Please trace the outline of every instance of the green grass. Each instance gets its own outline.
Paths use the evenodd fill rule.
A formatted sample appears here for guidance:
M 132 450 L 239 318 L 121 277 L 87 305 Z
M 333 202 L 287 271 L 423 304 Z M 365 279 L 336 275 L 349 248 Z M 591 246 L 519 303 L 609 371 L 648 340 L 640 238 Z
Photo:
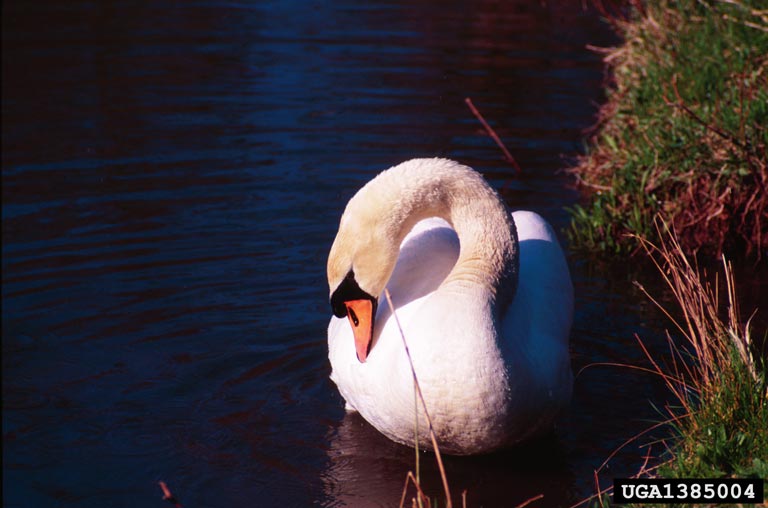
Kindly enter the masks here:
M 673 458 L 659 470 L 659 476 L 667 478 L 715 478 L 719 477 L 768 478 L 768 405 L 765 401 L 765 374 L 757 381 L 753 380 L 738 361 L 734 360 L 732 370 L 720 373 L 714 380 L 720 388 L 708 392 L 701 401 L 694 401 L 697 408 L 690 418 L 685 419 L 677 425 L 676 432 L 678 437 Z
M 768 243 L 768 5 L 764 0 L 650 0 L 644 4 L 633 2 L 629 19 L 612 20 L 625 40 L 624 45 L 606 52 L 605 59 L 614 76 L 606 104 L 601 108 L 598 125 L 589 143 L 588 152 L 571 171 L 589 194 L 584 203 L 571 208 L 572 222 L 569 232 L 572 246 L 592 251 L 625 252 L 639 249 L 636 237 L 656 239 L 652 218 L 659 214 L 676 229 L 684 252 L 704 252 L 717 256 L 723 253 L 761 257 Z

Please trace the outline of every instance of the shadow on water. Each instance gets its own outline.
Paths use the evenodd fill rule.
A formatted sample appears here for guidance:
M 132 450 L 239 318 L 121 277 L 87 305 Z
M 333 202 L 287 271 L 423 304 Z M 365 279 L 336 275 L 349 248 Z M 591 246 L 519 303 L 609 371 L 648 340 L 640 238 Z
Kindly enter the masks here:
M 581 147 L 582 130 L 592 123 L 603 78 L 601 59 L 585 45 L 610 45 L 616 40 L 594 11 L 578 2 L 347 2 L 74 2 L 6 2 L 2 22 L 2 232 L 3 460 L 4 506 L 165 506 L 156 481 L 166 481 L 184 506 L 357 506 L 398 500 L 413 451 L 387 441 L 357 417 L 344 415 L 341 399 L 329 379 L 325 332 L 330 313 L 325 277 L 326 256 L 346 200 L 379 170 L 411 157 L 441 155 L 458 159 L 482 171 L 513 208 L 536 210 L 561 230 L 568 221 L 563 208 L 579 198 L 559 170 Z M 620 369 L 588 368 L 576 378 L 573 404 L 553 437 L 490 457 L 446 459 L 455 494 L 466 488 L 471 506 L 507 506 L 544 492 L 538 506 L 565 506 L 593 491 L 592 472 L 617 445 L 658 417 L 647 401 L 665 399 L 657 382 Z M 574 371 L 597 361 L 643 362 L 632 334 L 662 346 L 662 320 L 630 282 L 656 280 L 655 274 L 628 274 L 626 260 L 611 266 L 575 256 L 570 260 L 578 302 L 572 340 Z M 463 102 L 470 96 L 524 168 L 517 178 Z M 634 472 L 643 451 L 635 448 L 614 462 L 603 479 Z M 425 481 L 436 495 L 441 491 L 428 453 L 423 459 Z

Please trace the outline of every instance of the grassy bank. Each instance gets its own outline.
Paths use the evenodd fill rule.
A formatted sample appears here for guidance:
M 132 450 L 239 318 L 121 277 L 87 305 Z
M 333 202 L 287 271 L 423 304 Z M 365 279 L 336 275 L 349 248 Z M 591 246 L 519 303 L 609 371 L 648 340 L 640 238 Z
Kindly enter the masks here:
M 656 264 L 673 294 L 677 309 L 663 309 L 674 323 L 672 334 L 683 342 L 670 340 L 670 354 L 660 359 L 647 352 L 652 371 L 663 378 L 676 398 L 676 407 L 668 409 L 674 433 L 663 441 L 666 450 L 652 469 L 643 469 L 640 474 L 667 478 L 768 477 L 768 371 L 765 360 L 756 356 L 748 322 L 740 318 L 730 265 L 723 260 L 723 280 L 711 283 L 690 260 L 692 252 L 740 259 L 746 256 L 760 259 L 768 255 L 768 4 L 763 0 L 633 0 L 628 17 L 612 20 L 625 41 L 622 46 L 604 51 L 612 80 L 586 155 L 570 171 L 584 188 L 585 202 L 573 208 L 569 235 L 574 248 L 617 253 L 644 251 Z
M 622 46 L 606 51 L 605 59 L 612 75 L 607 101 L 600 111 L 599 121 L 589 143 L 588 152 L 571 171 L 587 194 L 586 202 L 572 209 L 571 245 L 591 251 L 626 252 L 638 249 L 637 237 L 657 240 L 652 218 L 659 214 L 677 230 L 682 250 L 719 256 L 723 251 L 734 257 L 765 257 L 768 240 L 768 10 L 765 0 L 651 0 L 633 2 L 628 19 L 612 19 L 625 41 Z

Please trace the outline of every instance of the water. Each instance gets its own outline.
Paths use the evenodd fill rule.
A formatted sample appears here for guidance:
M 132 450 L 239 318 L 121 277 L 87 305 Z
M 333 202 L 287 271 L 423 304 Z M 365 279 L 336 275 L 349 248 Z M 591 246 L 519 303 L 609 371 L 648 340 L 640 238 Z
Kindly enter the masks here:
M 165 506 L 157 481 L 166 481 L 184 506 L 392 506 L 398 504 L 406 472 L 413 467 L 413 451 L 388 441 L 357 417 L 346 415 L 329 375 L 324 329 L 330 316 L 325 276 L 325 259 L 346 200 L 378 171 L 414 156 L 454 157 L 482 171 L 513 207 L 536 210 L 561 229 L 578 194 L 558 171 L 580 150 L 583 130 L 592 124 L 603 78 L 601 59 L 584 46 L 613 44 L 615 37 L 595 12 L 574 2 L 406 2 L 386 0 L 371 6 L 342 0 L 331 2 L 41 2 L 5 4 L 3 19 L 3 494 L 4 506 Z M 446 459 L 455 498 L 466 488 L 469 506 L 511 506 L 543 492 L 537 506 L 568 506 L 594 491 L 593 471 L 623 441 L 659 417 L 647 402 L 665 397 L 655 380 L 622 369 L 591 368 L 577 376 L 573 406 L 553 435 L 515 450 L 484 457 Z M 574 370 L 598 361 L 641 362 L 633 333 L 658 343 L 664 323 L 630 282 L 637 272 L 571 256 L 578 303 L 572 341 Z M 471 96 L 525 170 L 519 179 L 463 102 Z M 643 451 L 632 445 L 601 477 L 603 481 L 637 471 Z M 434 495 L 441 491 L 430 454 L 422 455 L 425 482 Z

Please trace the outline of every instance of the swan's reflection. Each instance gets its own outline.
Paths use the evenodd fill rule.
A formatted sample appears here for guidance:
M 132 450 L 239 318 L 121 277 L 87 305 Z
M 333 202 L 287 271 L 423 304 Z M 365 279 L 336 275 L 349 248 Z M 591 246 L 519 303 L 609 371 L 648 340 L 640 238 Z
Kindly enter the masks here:
M 455 506 L 461 506 L 462 491 L 467 490 L 467 507 L 515 506 L 541 493 L 545 496 L 531 505 L 535 507 L 556 506 L 570 506 L 573 502 L 573 477 L 570 471 L 565 450 L 555 433 L 543 438 L 509 450 L 488 455 L 471 457 L 444 456 L 443 458 Z M 323 476 L 324 489 L 328 499 L 327 506 L 372 507 L 398 507 L 408 471 L 415 471 L 415 451 L 411 448 L 399 445 L 386 438 L 355 413 L 347 413 L 331 436 L 328 467 Z M 431 498 L 437 499 L 440 506 L 444 504 L 444 494 L 434 455 L 428 452 L 420 452 L 421 486 Z M 410 507 L 410 500 L 416 493 L 411 486 L 405 505 Z

